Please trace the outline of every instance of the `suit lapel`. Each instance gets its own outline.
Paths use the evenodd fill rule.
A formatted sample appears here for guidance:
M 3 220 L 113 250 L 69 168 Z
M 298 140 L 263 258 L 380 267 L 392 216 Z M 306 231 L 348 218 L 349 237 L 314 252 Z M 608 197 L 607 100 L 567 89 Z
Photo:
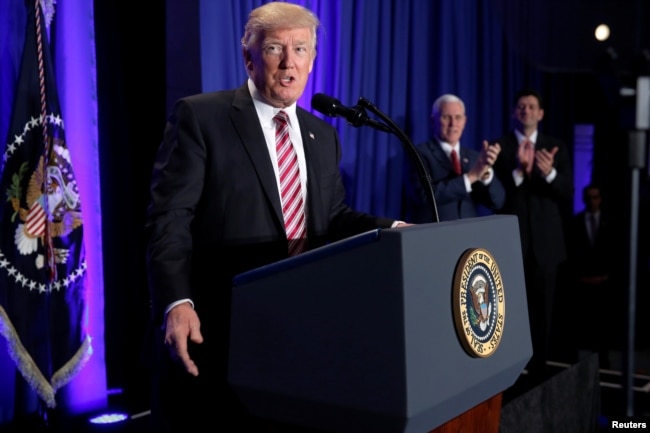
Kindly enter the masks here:
M 470 157 L 469 156 L 466 148 L 465 148 L 461 145 L 459 148 L 459 155 L 461 167 L 461 173 L 466 173 L 468 170 L 472 162 Z
M 436 140 L 432 140 L 430 143 L 430 147 L 432 151 L 433 156 L 441 167 L 447 167 L 447 171 L 454 171 L 449 157 L 445 153 L 440 143 Z
M 435 158 L 442 167 L 446 167 L 448 172 L 455 172 L 450 159 L 444 151 L 441 144 L 437 141 L 433 141 L 432 144 L 433 150 L 433 154 Z M 465 173 L 466 171 L 468 159 L 465 150 L 462 146 L 459 146 L 458 156 L 461 168 L 461 173 Z
M 250 157 L 259 178 L 261 185 L 271 204 L 280 222 L 283 222 L 281 203 L 276 180 L 272 164 L 269 155 L 265 140 L 254 105 L 246 84 L 236 90 L 231 117 L 235 128 L 241 139 L 242 143 Z
M 312 122 L 310 122 L 308 116 L 304 115 L 303 109 L 298 106 L 296 112 L 299 122 L 307 168 L 307 205 L 306 203 L 308 228 L 318 226 L 323 222 L 319 221 L 322 207 L 318 198 L 323 196 L 321 193 L 320 176 L 315 174 L 322 172 L 320 164 L 320 158 L 317 157 L 319 146 L 326 146 L 318 141 L 322 139 L 312 126 Z
M 300 107 L 297 107 L 296 115 L 297 115 L 299 122 L 305 156 L 307 167 L 308 189 L 311 190 L 309 184 L 311 181 L 311 177 L 309 173 L 315 170 L 319 171 L 318 162 L 318 158 L 313 158 L 311 154 L 315 151 L 314 146 L 318 146 L 317 142 L 318 140 L 317 135 L 312 130 L 307 118 L 303 114 Z

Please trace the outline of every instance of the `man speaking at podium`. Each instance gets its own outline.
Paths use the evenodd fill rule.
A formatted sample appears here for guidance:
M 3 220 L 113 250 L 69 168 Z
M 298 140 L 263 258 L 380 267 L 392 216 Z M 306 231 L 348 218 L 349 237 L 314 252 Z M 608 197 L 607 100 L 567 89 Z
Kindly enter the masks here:
M 319 20 L 312 12 L 300 6 L 282 2 L 271 2 L 251 11 L 241 43 L 244 64 L 249 78 L 240 88 L 191 96 L 176 101 L 154 164 L 147 224 L 147 260 L 155 342 L 152 414 L 154 431 L 214 431 L 215 424 L 228 425 L 229 431 L 254 431 L 256 426 L 239 405 L 227 382 L 228 348 L 232 278 L 237 274 L 323 245 L 328 242 L 377 228 L 397 227 L 404 223 L 359 212 L 345 205 L 345 193 L 339 169 L 341 149 L 337 132 L 332 126 L 296 105 L 304 90 L 316 56 L 316 43 Z

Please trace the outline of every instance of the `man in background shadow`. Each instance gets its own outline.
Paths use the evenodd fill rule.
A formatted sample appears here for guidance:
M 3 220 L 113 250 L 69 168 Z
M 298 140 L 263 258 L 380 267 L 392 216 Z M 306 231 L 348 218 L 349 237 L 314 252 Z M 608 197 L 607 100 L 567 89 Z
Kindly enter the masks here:
M 598 352 L 601 368 L 609 368 L 608 350 L 612 345 L 614 336 L 618 333 L 615 329 L 619 329 L 621 320 L 612 320 L 612 313 L 622 307 L 620 294 L 615 294 L 611 282 L 612 262 L 613 258 L 611 229 L 607 216 L 602 207 L 603 201 L 600 187 L 594 183 L 583 187 L 582 195 L 584 208 L 573 217 L 568 238 L 569 242 L 569 265 L 571 280 L 569 287 L 571 300 L 569 312 L 574 319 L 573 322 L 577 337 L 574 343 L 576 349 L 588 349 Z

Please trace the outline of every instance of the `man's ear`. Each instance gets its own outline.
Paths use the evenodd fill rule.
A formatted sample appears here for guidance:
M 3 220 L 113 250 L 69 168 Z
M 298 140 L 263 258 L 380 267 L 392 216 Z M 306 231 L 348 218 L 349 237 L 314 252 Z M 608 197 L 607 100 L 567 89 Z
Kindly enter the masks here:
M 252 57 L 249 50 L 243 49 L 242 52 L 243 57 L 246 71 L 249 73 L 251 72 L 253 68 L 253 64 Z

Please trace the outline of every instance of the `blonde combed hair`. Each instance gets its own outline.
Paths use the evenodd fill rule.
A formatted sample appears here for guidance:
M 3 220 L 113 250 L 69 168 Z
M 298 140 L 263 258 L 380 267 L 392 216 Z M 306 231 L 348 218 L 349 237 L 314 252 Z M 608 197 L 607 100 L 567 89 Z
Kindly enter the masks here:
M 282 29 L 310 28 L 312 37 L 312 57 L 316 57 L 317 34 L 317 30 L 320 25 L 320 21 L 316 15 L 308 9 L 298 5 L 279 1 L 275 1 L 263 5 L 250 12 L 248 21 L 245 26 L 244 34 L 241 40 L 242 48 L 244 52 L 248 52 L 259 43 L 260 36 L 266 32 Z

